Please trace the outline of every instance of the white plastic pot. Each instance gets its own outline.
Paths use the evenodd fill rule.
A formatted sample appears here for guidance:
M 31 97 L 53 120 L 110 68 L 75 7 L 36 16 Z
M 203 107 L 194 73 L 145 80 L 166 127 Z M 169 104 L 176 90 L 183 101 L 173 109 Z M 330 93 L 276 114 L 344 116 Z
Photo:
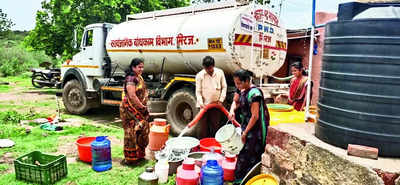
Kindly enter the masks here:
M 227 152 L 231 154 L 237 155 L 240 152 L 244 145 L 241 139 L 241 135 L 239 131 L 238 133 L 234 125 L 230 124 L 227 124 L 220 128 L 217 132 L 215 138 L 221 145 L 222 149 L 225 153 Z

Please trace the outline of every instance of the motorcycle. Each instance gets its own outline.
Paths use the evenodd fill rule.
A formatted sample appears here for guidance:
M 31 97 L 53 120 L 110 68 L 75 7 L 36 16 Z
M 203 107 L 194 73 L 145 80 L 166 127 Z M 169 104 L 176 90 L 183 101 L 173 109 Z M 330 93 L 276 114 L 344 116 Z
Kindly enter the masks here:
M 61 75 L 61 70 L 57 68 L 53 68 L 51 69 L 44 69 L 46 70 L 40 69 L 31 69 L 32 75 L 32 85 L 37 88 L 41 88 L 46 86 L 49 87 L 57 87 L 61 82 L 60 83 Z

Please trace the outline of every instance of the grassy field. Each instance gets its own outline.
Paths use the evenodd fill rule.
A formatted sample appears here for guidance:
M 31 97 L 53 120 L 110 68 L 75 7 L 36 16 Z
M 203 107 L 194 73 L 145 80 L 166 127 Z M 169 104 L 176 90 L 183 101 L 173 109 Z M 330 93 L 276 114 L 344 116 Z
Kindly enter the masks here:
M 145 167 L 154 165 L 155 161 L 144 161 L 135 167 L 120 166 L 120 162 L 123 158 L 123 132 L 120 121 L 117 120 L 118 114 L 118 110 L 114 107 L 92 111 L 88 115 L 82 116 L 70 115 L 64 112 L 61 99 L 59 101 L 61 106 L 62 118 L 77 123 L 64 126 L 63 130 L 58 132 L 50 131 L 46 131 L 39 128 L 39 124 L 29 121 L 25 124 L 32 127 L 30 133 L 26 133 L 26 129 L 19 124 L 23 120 L 32 120 L 38 118 L 43 118 L 56 113 L 57 106 L 55 98 L 56 89 L 36 89 L 31 86 L 29 75 L 16 77 L 0 78 L 0 82 L 9 82 L 9 85 L 0 85 L 0 139 L 7 138 L 12 140 L 17 144 L 10 148 L 0 148 L 0 184 L 29 184 L 23 181 L 17 181 L 15 175 L 13 167 L 13 160 L 22 155 L 34 151 L 39 151 L 51 154 L 63 154 L 67 156 L 68 160 L 68 176 L 57 182 L 57 184 L 79 185 L 92 184 L 137 184 L 138 176 L 144 171 Z M 76 146 L 74 144 L 77 138 L 82 135 L 89 136 L 97 136 L 104 135 L 108 136 L 112 142 L 112 152 L 113 166 L 111 170 L 99 173 L 91 169 L 91 165 L 86 163 L 80 162 L 77 158 Z M 174 177 L 170 177 L 168 184 L 175 184 Z M 107 112 L 106 116 L 103 112 Z

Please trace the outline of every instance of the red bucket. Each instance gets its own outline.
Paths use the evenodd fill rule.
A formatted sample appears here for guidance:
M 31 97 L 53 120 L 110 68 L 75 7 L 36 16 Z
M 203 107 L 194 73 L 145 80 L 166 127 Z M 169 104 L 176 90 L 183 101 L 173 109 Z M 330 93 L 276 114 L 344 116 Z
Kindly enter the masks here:
M 200 140 L 200 151 L 206 152 L 210 152 L 212 147 L 213 148 L 216 153 L 220 153 L 221 155 L 221 144 L 214 139 L 216 138 L 205 138 Z
M 77 140 L 75 144 L 76 144 L 78 148 L 79 158 L 81 161 L 91 163 L 92 161 L 91 144 L 96 138 L 97 137 L 82 137 Z

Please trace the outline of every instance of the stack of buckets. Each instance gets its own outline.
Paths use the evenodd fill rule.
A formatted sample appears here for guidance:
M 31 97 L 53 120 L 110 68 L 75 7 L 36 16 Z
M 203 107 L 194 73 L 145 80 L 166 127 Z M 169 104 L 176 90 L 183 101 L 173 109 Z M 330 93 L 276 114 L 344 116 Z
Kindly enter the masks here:
M 159 151 L 163 148 L 165 144 L 168 139 L 170 127 L 171 126 L 166 124 L 167 122 L 165 119 L 157 118 L 154 121 L 150 123 L 149 143 L 147 147 L 146 148 L 146 154 L 145 158 L 149 160 L 155 160 L 155 152 Z

